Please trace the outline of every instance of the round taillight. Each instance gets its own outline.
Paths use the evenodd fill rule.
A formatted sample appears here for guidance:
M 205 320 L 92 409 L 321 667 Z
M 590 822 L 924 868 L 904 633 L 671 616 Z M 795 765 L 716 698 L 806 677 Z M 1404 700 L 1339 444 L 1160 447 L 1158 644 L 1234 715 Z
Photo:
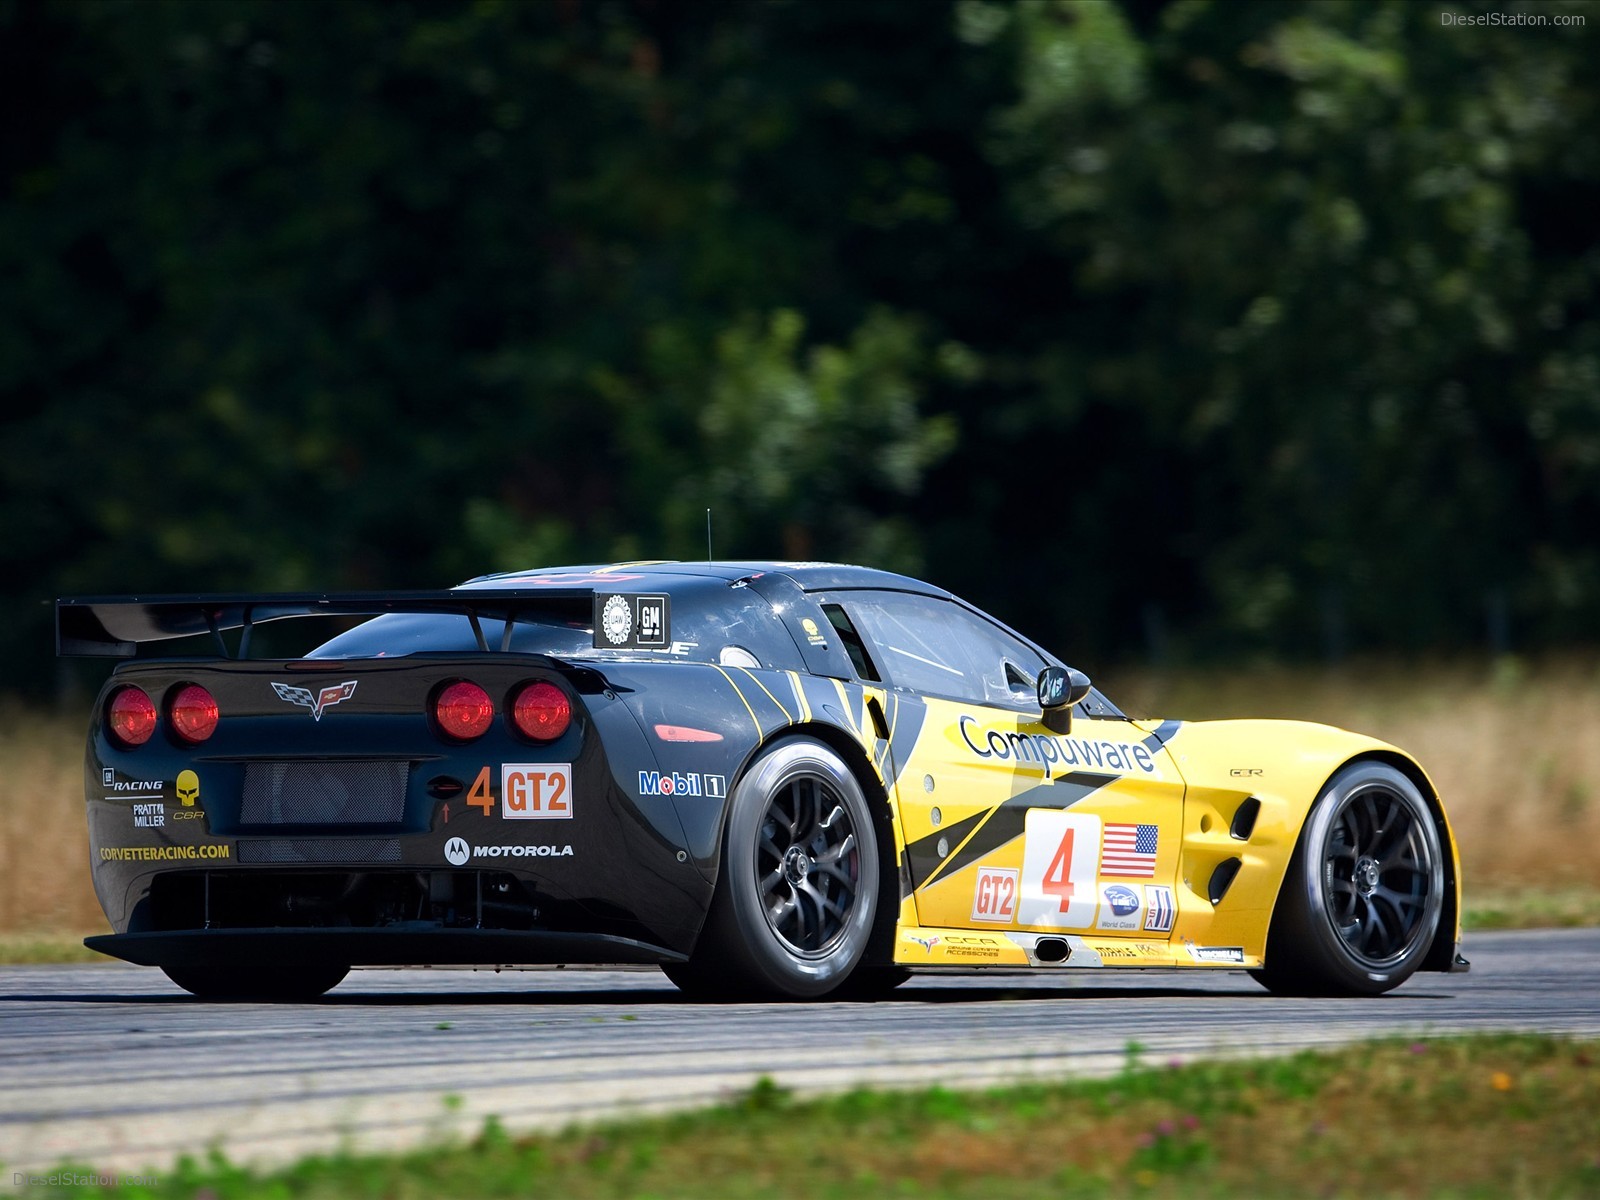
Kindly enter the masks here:
M 434 717 L 439 727 L 450 737 L 464 741 L 475 739 L 487 731 L 493 721 L 494 705 L 488 693 L 478 685 L 469 681 L 457 681 L 442 690 L 434 702 Z
M 219 708 L 213 696 L 203 686 L 191 684 L 179 689 L 169 702 L 168 715 L 172 733 L 185 743 L 196 744 L 205 741 L 215 732 L 219 718 Z
M 128 747 L 141 745 L 148 741 L 155 730 L 157 719 L 156 706 L 147 693 L 135 686 L 127 686 L 116 692 L 108 707 L 107 720 L 110 731 L 117 741 Z
M 541 681 L 524 688 L 516 697 L 512 714 L 513 724 L 521 734 L 538 741 L 551 741 L 561 736 L 571 724 L 572 709 L 570 700 L 560 688 L 548 682 Z

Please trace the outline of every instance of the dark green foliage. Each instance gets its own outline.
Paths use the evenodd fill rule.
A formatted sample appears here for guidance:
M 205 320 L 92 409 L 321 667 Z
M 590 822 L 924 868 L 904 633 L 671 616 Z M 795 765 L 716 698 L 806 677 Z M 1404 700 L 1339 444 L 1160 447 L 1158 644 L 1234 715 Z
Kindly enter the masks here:
M 701 557 L 710 507 L 716 555 L 838 558 L 927 573 L 1087 666 L 1138 653 L 1256 649 L 1307 655 L 1555 641 L 1590 634 L 1600 613 L 1600 242 L 1600 131 L 1593 6 L 1550 0 L 1525 12 L 1590 18 L 1584 27 L 1445 27 L 1438 7 L 1401 0 L 1246 4 L 559 0 L 467 4 L 276 0 L 0 0 L 0 522 L 0 651 L 23 679 L 48 679 L 48 599 L 69 592 L 435 586 L 487 570 L 620 557 Z

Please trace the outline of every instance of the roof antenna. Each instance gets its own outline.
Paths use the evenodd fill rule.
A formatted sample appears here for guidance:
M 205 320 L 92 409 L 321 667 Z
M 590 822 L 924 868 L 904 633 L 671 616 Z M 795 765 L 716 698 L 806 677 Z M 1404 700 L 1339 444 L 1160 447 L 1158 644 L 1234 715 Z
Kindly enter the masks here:
M 712 527 L 711 508 L 707 506 L 706 513 L 707 551 L 707 559 L 708 563 L 713 560 L 712 549 Z

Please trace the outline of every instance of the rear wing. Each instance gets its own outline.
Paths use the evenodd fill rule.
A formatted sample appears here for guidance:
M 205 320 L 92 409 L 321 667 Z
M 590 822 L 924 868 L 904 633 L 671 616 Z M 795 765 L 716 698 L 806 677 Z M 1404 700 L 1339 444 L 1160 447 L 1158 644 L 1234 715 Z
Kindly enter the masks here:
M 480 623 L 484 620 L 505 622 L 499 650 L 508 649 L 513 622 L 519 613 L 561 607 L 574 617 L 589 620 L 608 597 L 597 596 L 593 588 L 541 587 L 502 589 L 477 588 L 448 591 L 120 596 L 57 599 L 56 606 L 56 651 L 59 656 L 132 658 L 141 644 L 211 634 L 221 658 L 248 658 L 251 628 L 268 622 L 307 617 L 374 616 L 389 614 L 453 614 L 467 617 L 482 652 L 491 649 Z M 230 648 L 223 632 L 240 630 L 236 646 Z

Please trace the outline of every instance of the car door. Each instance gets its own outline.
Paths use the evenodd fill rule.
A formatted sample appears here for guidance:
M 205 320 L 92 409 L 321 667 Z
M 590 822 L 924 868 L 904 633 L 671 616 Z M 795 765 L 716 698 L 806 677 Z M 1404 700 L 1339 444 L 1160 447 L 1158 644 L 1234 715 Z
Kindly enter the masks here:
M 898 750 L 896 791 L 905 844 L 901 867 L 922 927 L 1080 934 L 1093 937 L 1165 941 L 1172 928 L 1182 815 L 1183 781 L 1159 739 L 1120 716 L 1077 716 L 1066 732 L 1047 727 L 1037 700 L 1035 680 L 1047 661 L 1037 649 L 986 615 L 952 600 L 909 593 L 862 591 L 828 597 L 859 634 L 870 667 L 916 720 L 915 742 Z M 1085 704 L 1079 709 L 1115 713 L 1108 705 Z

